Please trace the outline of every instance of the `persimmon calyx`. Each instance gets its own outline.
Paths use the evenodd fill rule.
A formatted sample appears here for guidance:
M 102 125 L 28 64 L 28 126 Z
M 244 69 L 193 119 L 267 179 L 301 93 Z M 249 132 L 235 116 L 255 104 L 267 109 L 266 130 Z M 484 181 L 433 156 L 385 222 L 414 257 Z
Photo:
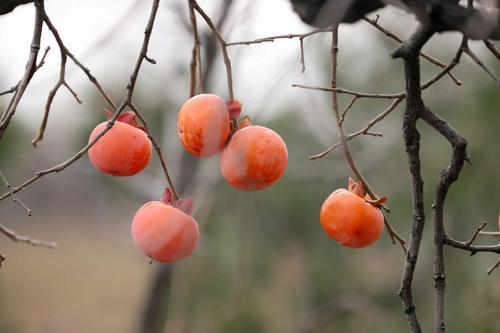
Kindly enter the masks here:
M 170 188 L 167 187 L 164 192 L 160 200 L 162 202 L 167 205 L 169 205 L 179 209 L 180 210 L 189 215 L 193 215 L 192 214 L 194 210 L 194 202 L 192 197 L 183 198 L 176 200 L 174 199 L 173 194 Z
M 116 120 L 120 122 L 122 122 L 145 131 L 144 127 L 143 126 L 139 126 L 137 122 L 137 117 L 135 113 L 131 111 L 127 111 L 122 113 L 121 113 Z M 114 114 L 110 111 L 106 109 L 103 110 L 103 111 L 107 117 L 108 121 L 113 118 Z
M 252 125 L 251 118 L 249 116 L 245 116 L 240 120 L 239 125 L 239 129 L 244 128 Z
M 350 177 L 349 176 L 348 183 L 348 190 L 353 193 L 363 198 L 365 197 L 365 193 L 362 182 L 361 181 L 357 182 L 355 181 Z
M 235 99 L 231 99 L 226 101 L 226 105 L 228 109 L 231 121 L 232 120 L 237 120 L 242 110 L 242 103 Z
M 348 183 L 348 190 L 353 193 L 361 197 L 368 203 L 376 207 L 379 207 L 383 205 L 387 202 L 387 198 L 388 197 L 384 196 L 374 199 L 372 199 L 369 195 L 365 193 L 363 185 L 361 181 L 357 182 L 349 176 Z
M 380 197 L 377 199 L 371 199 L 367 196 L 366 198 L 365 196 L 365 201 L 370 204 L 376 207 L 379 207 L 383 205 L 387 202 L 387 197 L 385 196 Z

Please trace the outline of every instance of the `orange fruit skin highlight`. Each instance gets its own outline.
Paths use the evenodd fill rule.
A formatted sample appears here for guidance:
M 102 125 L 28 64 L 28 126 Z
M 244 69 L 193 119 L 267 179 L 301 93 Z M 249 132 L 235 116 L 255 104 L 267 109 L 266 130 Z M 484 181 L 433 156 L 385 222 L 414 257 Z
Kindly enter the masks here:
M 89 158 L 93 165 L 102 172 L 116 176 L 130 176 L 136 174 L 141 171 L 148 165 L 152 152 L 151 142 L 145 133 L 141 130 L 135 127 L 125 123 L 117 121 L 110 130 L 103 135 L 88 151 Z M 108 122 L 103 122 L 97 126 L 92 132 L 89 139 L 90 143 L 106 126 Z
M 360 248 L 365 247 L 375 242 L 380 236 L 383 230 L 384 224 L 384 218 L 380 209 L 368 203 L 361 197 L 345 189 L 339 189 L 335 191 L 326 199 L 321 208 L 320 217 L 321 224 L 325 232 L 343 246 L 354 248 Z
M 253 125 L 238 130 L 231 138 L 228 144 L 224 149 L 221 155 L 220 167 L 223 177 L 233 186 L 241 190 L 250 191 L 263 189 L 275 183 L 282 175 L 287 165 L 288 155 L 286 144 L 278 134 L 270 129 L 262 126 Z
M 159 201 L 152 201 L 143 205 L 136 213 L 133 219 L 131 229 L 132 237 L 135 243 L 144 254 L 151 258 L 160 262 L 167 263 L 175 262 L 191 255 L 196 247 L 199 236 L 199 231 L 198 226 L 194 218 L 178 209 Z
M 177 128 L 180 140 L 185 149 L 195 156 L 202 157 L 208 157 L 220 152 L 224 147 L 229 137 L 230 129 L 230 117 L 228 109 L 224 100 L 218 96 L 210 94 L 201 94 L 188 99 L 179 110 Z

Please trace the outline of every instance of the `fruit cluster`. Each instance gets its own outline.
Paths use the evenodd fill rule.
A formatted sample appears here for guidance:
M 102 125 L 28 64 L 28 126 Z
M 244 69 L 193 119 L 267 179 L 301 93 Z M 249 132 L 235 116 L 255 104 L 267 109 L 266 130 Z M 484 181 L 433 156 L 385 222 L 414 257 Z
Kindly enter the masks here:
M 238 122 L 238 118 L 241 112 L 241 103 L 235 100 L 230 100 L 226 102 L 218 96 L 210 94 L 201 94 L 191 98 L 181 107 L 178 117 L 177 129 L 182 145 L 192 154 L 199 157 L 209 157 L 221 152 L 220 165 L 221 173 L 228 183 L 240 190 L 250 191 L 263 189 L 272 185 L 279 179 L 285 170 L 288 159 L 288 154 L 286 145 L 282 138 L 274 131 L 262 126 L 252 125 L 248 117 L 245 117 Z
M 235 188 L 246 191 L 261 190 L 274 184 L 283 174 L 287 165 L 288 155 L 286 144 L 276 132 L 263 126 L 252 125 L 248 117 L 239 118 L 242 106 L 240 102 L 233 100 L 225 101 L 218 96 L 211 94 L 200 94 L 187 100 L 179 110 L 177 128 L 180 141 L 187 151 L 198 157 L 208 157 L 221 153 L 220 162 L 220 170 L 225 180 Z M 167 188 L 160 201 L 151 201 L 144 204 L 133 217 L 131 230 L 133 240 L 142 252 L 150 258 L 161 262 L 172 263 L 187 257 L 195 250 L 199 237 L 199 230 L 197 222 L 191 215 L 193 211 L 193 202 L 191 198 L 179 199 Z M 382 201 L 372 202 L 364 193 L 362 184 L 349 179 L 348 189 L 339 189 L 333 192 L 322 205 L 320 215 L 321 224 L 325 232 L 343 246 L 355 248 L 368 246 L 379 238 L 384 226 L 384 217 L 379 207 Z M 143 127 L 138 125 L 135 112 L 123 112 L 104 135 L 100 134 L 110 123 L 104 122 L 96 126 L 89 137 L 89 143 L 96 141 L 91 147 L 88 152 L 91 163 L 100 171 L 115 176 L 132 176 L 143 170 L 149 163 L 152 153 L 152 145 Z M 113 115 L 106 110 L 109 120 Z

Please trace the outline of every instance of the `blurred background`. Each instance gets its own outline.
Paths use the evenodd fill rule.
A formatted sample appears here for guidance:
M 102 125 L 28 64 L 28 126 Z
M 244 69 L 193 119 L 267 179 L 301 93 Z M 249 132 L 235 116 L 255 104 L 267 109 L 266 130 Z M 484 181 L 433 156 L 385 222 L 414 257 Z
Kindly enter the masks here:
M 0 237 L 0 253 L 8 257 L 0 271 L 0 333 L 57 332 L 205 333 L 288 332 L 408 332 L 397 291 L 405 255 L 385 234 L 374 246 L 357 250 L 343 248 L 324 234 L 319 223 L 319 210 L 324 199 L 334 190 L 345 185 L 350 172 L 340 150 L 314 162 L 307 159 L 338 141 L 328 93 L 291 88 L 293 83 L 328 86 L 330 36 L 321 34 L 305 39 L 305 73 L 301 73 L 299 40 L 284 40 L 248 46 L 230 47 L 236 96 L 244 105 L 243 113 L 278 132 L 288 144 L 289 162 L 286 172 L 277 185 L 263 191 L 247 193 L 235 190 L 221 179 L 217 157 L 199 160 L 185 154 L 176 135 L 176 115 L 189 93 L 189 66 L 192 44 L 186 1 L 162 1 L 148 53 L 158 64 L 143 63 L 134 100 L 152 125 L 152 132 L 160 142 L 182 196 L 195 196 L 196 218 L 203 233 L 195 255 L 175 265 L 151 264 L 135 247 L 129 234 L 132 215 L 145 202 L 159 198 L 166 185 L 156 156 L 146 171 L 131 178 L 106 177 L 95 170 L 86 156 L 61 173 L 47 176 L 17 195 L 34 211 L 32 217 L 10 200 L 0 201 L 0 222 L 22 234 L 58 242 L 58 249 L 37 248 Z M 499 211 L 500 99 L 497 86 L 467 55 L 453 72 L 464 83 L 459 88 L 446 76 L 423 94 L 428 106 L 443 117 L 468 139 L 472 165 L 466 165 L 458 182 L 453 185 L 446 206 L 446 227 L 449 234 L 464 241 L 483 220 L 495 231 Z M 106 118 L 101 111 L 107 106 L 81 71 L 68 62 L 67 80 L 83 100 L 81 106 L 62 88 L 54 100 L 44 141 L 35 149 L 31 145 L 43 113 L 48 92 L 58 80 L 59 54 L 55 41 L 45 29 L 41 47 L 52 46 L 44 67 L 35 75 L 0 146 L 0 168 L 14 186 L 37 172 L 66 160 L 86 143 L 91 130 Z M 90 0 L 83 2 L 46 0 L 47 11 L 69 49 L 90 69 L 118 104 L 125 95 L 128 79 L 137 58 L 151 2 L 138 0 Z M 447 291 L 445 304 L 449 332 L 500 332 L 500 287 L 498 271 L 487 277 L 485 272 L 498 257 L 483 253 L 472 257 L 462 251 L 446 248 Z M 411 189 L 401 132 L 402 105 L 373 130 L 384 134 L 383 138 L 361 137 L 351 142 L 353 156 L 377 193 L 389 197 L 391 223 L 407 240 L 411 215 Z M 353 90 L 384 93 L 400 92 L 403 87 L 402 64 L 388 56 L 397 45 L 365 22 L 340 27 L 339 86 Z M 239 41 L 274 35 L 311 31 L 293 12 L 288 1 L 240 0 L 198 1 L 219 25 L 227 41 Z M 432 236 L 432 199 L 439 172 L 449 163 L 450 148 L 443 138 L 422 124 L 422 158 L 428 220 L 413 286 L 418 314 L 427 332 L 433 321 Z M 0 18 L 0 90 L 8 89 L 20 79 L 27 60 L 33 24 L 34 8 L 27 4 Z M 197 20 L 203 43 L 203 63 L 206 91 L 227 97 L 224 67 L 218 47 L 202 19 Z M 358 130 L 389 105 L 386 101 L 358 100 L 344 125 L 349 132 Z M 395 8 L 381 10 L 379 23 L 406 38 L 417 24 L 411 16 Z M 424 49 L 447 64 L 461 42 L 458 33 L 437 34 Z M 471 48 L 498 73 L 500 65 L 481 43 L 471 42 Z M 422 60 L 423 80 L 432 76 L 440 69 Z M 5 110 L 10 95 L 0 97 L 0 110 Z M 344 108 L 351 98 L 340 96 Z M 481 238 L 478 243 L 491 243 L 496 240 Z

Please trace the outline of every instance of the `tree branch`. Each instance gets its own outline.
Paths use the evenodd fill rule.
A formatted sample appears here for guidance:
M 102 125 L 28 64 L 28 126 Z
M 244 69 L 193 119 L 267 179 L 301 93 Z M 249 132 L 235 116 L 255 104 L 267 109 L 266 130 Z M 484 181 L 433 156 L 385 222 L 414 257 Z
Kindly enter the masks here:
M 36 65 L 37 56 L 39 51 L 43 25 L 43 12 L 44 0 L 35 0 L 35 6 L 36 10 L 35 15 L 35 22 L 29 57 L 23 77 L 19 83 L 8 107 L 0 119 L 0 139 L 1 139 L 7 128 L 27 87 L 37 69 L 37 63 Z
M 433 31 L 422 26 L 392 54 L 393 58 L 401 57 L 404 61 L 405 76 L 406 106 L 403 121 L 403 132 L 406 149 L 412 180 L 413 214 L 409 244 L 401 280 L 401 285 L 398 293 L 402 299 L 404 311 L 407 317 L 412 333 L 421 333 L 420 324 L 416 314 L 415 306 L 412 293 L 412 285 L 413 277 L 418 256 L 425 223 L 425 215 L 423 193 L 423 181 L 421 173 L 420 148 L 420 134 L 416 126 L 418 119 L 425 108 L 421 95 L 419 54 L 422 47 L 433 35 Z

